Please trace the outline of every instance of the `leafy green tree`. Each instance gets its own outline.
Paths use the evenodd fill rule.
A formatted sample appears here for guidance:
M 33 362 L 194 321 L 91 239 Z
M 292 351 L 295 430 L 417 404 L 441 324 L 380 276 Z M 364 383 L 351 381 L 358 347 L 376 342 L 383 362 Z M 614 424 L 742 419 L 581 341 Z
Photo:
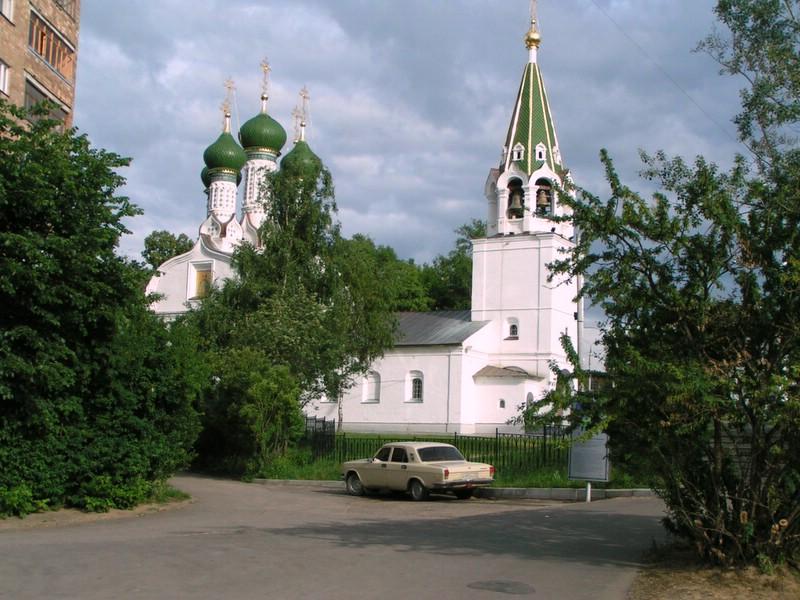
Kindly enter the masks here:
M 269 191 L 267 218 L 260 231 L 261 246 L 244 245 L 233 255 L 238 277 L 210 294 L 199 309 L 187 317 L 203 338 L 203 348 L 224 360 L 243 352 L 259 356 L 242 365 L 239 374 L 241 381 L 235 388 L 220 387 L 207 396 L 206 432 L 225 439 L 226 449 L 221 453 L 211 445 L 201 445 L 204 461 L 253 475 L 266 469 L 274 455 L 234 440 L 251 439 L 258 411 L 239 409 L 241 390 L 261 389 L 266 366 L 292 380 L 298 388 L 293 409 L 299 413 L 301 405 L 323 395 L 337 399 L 393 341 L 397 287 L 388 279 L 395 265 L 382 254 L 367 237 L 359 236 L 345 240 L 335 219 L 336 206 L 329 171 L 314 163 L 290 170 L 282 170 L 268 176 L 266 187 Z M 218 415 L 236 413 L 236 419 L 219 420 Z M 286 447 L 286 442 L 269 447 L 276 451 Z M 279 405 L 288 411 L 290 406 L 282 400 Z M 214 375 L 224 380 L 222 371 Z
M 432 300 L 432 309 L 437 310 L 465 310 L 471 308 L 472 268 L 472 239 L 486 237 L 486 222 L 474 218 L 472 221 L 459 227 L 454 231 L 457 235 L 456 246 L 447 256 L 441 255 L 436 257 L 432 263 L 423 267 L 423 281 Z
M 275 456 L 280 454 L 304 432 L 304 421 L 299 402 L 300 387 L 286 366 L 275 367 L 266 353 L 256 348 L 244 346 L 208 355 L 214 375 L 213 384 L 206 395 L 202 434 L 199 441 L 199 450 L 205 466 L 243 474 L 248 477 L 257 475 L 263 466 L 269 464 Z
M 58 122 L 42 117 L 26 123 L 26 112 L 0 101 L 0 305 L 0 503 L 0 513 L 21 513 L 46 506 L 70 505 L 94 509 L 129 506 L 143 500 L 152 487 L 186 462 L 199 425 L 194 405 L 204 375 L 198 371 L 194 347 L 182 329 L 167 330 L 148 310 L 140 290 L 138 269 L 114 253 L 120 236 L 126 232 L 122 220 L 139 212 L 127 199 L 114 194 L 124 180 L 115 172 L 128 163 L 124 158 L 91 147 L 86 137 L 60 131 Z M 36 117 L 47 116 L 47 106 L 36 110 Z
M 391 293 L 391 309 L 400 312 L 420 312 L 430 310 L 433 300 L 429 297 L 423 281 L 422 269 L 411 260 L 402 260 L 398 258 L 394 250 L 387 246 L 376 246 L 374 250 L 377 262 L 375 279 Z M 362 236 L 353 236 L 355 241 Z
M 728 32 L 712 34 L 697 47 L 718 60 L 724 74 L 740 77 L 748 84 L 741 92 L 742 111 L 736 118 L 740 136 L 756 157 L 758 166 L 763 169 L 771 164 L 778 163 L 795 154 L 797 137 L 796 125 L 800 116 L 800 77 L 798 73 L 798 56 L 797 43 L 800 14 L 800 3 L 796 0 L 719 0 L 715 11 L 720 21 Z
M 797 86 L 800 80 L 798 2 L 786 0 L 720 0 L 716 10 L 731 37 L 711 36 L 701 47 L 714 53 L 729 73 L 745 74 L 749 87 L 742 92 L 743 112 L 737 119 L 742 140 L 754 152 L 754 161 L 739 156 L 727 174 L 700 157 L 691 164 L 664 155 L 644 156 L 644 175 L 661 189 L 648 201 L 621 182 L 607 153 L 601 153 L 612 195 L 607 201 L 582 190 L 576 199 L 562 198 L 572 209 L 582 237 L 570 256 L 552 266 L 555 273 L 585 276 L 584 296 L 604 309 L 606 318 L 602 333 L 610 386 L 595 392 L 561 386 L 544 400 L 550 404 L 549 418 L 569 409 L 572 425 L 609 431 L 612 456 L 643 476 L 649 476 L 668 508 L 667 528 L 693 543 L 702 557 L 717 564 L 757 564 L 763 567 L 800 558 L 800 371 L 800 169 L 796 141 L 786 134 L 798 125 Z M 586 374 L 576 367 L 570 376 L 582 382 Z
M 154 273 L 158 267 L 171 258 L 182 254 L 192 249 L 194 242 L 185 234 L 180 234 L 177 236 L 165 230 L 154 231 L 145 238 L 144 243 L 144 250 L 141 254 Z

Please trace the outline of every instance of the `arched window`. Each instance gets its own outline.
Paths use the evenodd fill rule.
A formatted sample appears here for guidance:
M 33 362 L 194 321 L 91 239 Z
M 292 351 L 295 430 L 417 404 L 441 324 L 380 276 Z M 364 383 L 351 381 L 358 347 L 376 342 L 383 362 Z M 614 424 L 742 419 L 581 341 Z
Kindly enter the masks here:
M 554 207 L 553 206 L 553 194 L 552 185 L 550 181 L 546 179 L 540 179 L 536 181 L 536 216 L 547 217 L 552 216 Z
M 509 180 L 508 187 L 508 197 L 507 218 L 520 218 L 524 215 L 525 199 L 525 195 L 522 181 L 517 178 Z
M 420 403 L 423 402 L 424 386 L 424 381 L 422 371 L 410 371 L 408 378 L 409 388 L 408 401 Z
M 499 404 L 499 408 L 501 409 L 505 409 L 506 407 L 506 402 L 504 399 L 500 399 Z
M 381 387 L 381 379 L 380 374 L 374 371 L 370 371 L 365 378 L 365 392 L 364 403 L 380 403 Z
M 507 319 L 507 335 L 506 340 L 517 340 L 519 337 L 519 322 L 517 318 L 512 317 Z
M 536 160 L 538 161 L 542 161 L 546 160 L 546 148 L 544 144 L 540 143 L 541 144 L 538 144 L 535 150 L 536 154 Z
M 516 162 L 524 160 L 525 148 L 521 143 L 517 143 L 513 148 L 512 153 L 512 161 Z

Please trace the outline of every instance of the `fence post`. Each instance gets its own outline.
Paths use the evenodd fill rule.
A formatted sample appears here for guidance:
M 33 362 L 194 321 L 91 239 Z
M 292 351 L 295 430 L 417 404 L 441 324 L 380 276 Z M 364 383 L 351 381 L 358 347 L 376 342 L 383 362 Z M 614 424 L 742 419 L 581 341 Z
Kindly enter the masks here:
M 500 453 L 499 448 L 500 443 L 499 428 L 496 428 L 495 441 L 494 455 L 492 463 L 502 468 L 502 465 L 499 464 Z

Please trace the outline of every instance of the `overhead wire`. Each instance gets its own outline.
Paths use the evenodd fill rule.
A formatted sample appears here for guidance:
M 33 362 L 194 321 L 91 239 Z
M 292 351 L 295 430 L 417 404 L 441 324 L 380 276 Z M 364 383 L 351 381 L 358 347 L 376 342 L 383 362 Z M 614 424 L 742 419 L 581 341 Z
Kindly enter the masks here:
M 757 156 L 757 153 L 745 143 L 730 132 L 728 128 L 720 123 L 717 119 L 707 112 L 704 108 L 660 63 L 656 60 L 605 10 L 600 5 L 597 0 L 591 0 L 592 4 L 609 20 L 630 43 L 637 48 L 639 52 L 653 64 L 702 114 L 730 139 L 736 143 L 745 147 L 752 155 Z

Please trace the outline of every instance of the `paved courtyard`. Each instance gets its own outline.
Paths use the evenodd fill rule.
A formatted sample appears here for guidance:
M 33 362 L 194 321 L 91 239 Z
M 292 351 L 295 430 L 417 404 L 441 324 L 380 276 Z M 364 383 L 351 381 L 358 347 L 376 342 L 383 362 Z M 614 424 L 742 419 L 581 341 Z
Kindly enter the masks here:
M 617 499 L 587 504 L 552 504 L 530 501 L 455 500 L 442 496 L 420 504 L 398 496 L 352 498 L 337 488 L 259 485 L 182 475 L 172 482 L 193 496 L 192 504 L 163 512 L 71 525 L 20 528 L 8 521 L 0 532 L 0 599 L 125 599 L 129 598 L 256 599 L 472 599 L 518 597 L 559 600 L 622 600 L 638 568 L 641 552 L 663 536 L 658 520 L 663 515 L 660 501 L 650 498 Z

